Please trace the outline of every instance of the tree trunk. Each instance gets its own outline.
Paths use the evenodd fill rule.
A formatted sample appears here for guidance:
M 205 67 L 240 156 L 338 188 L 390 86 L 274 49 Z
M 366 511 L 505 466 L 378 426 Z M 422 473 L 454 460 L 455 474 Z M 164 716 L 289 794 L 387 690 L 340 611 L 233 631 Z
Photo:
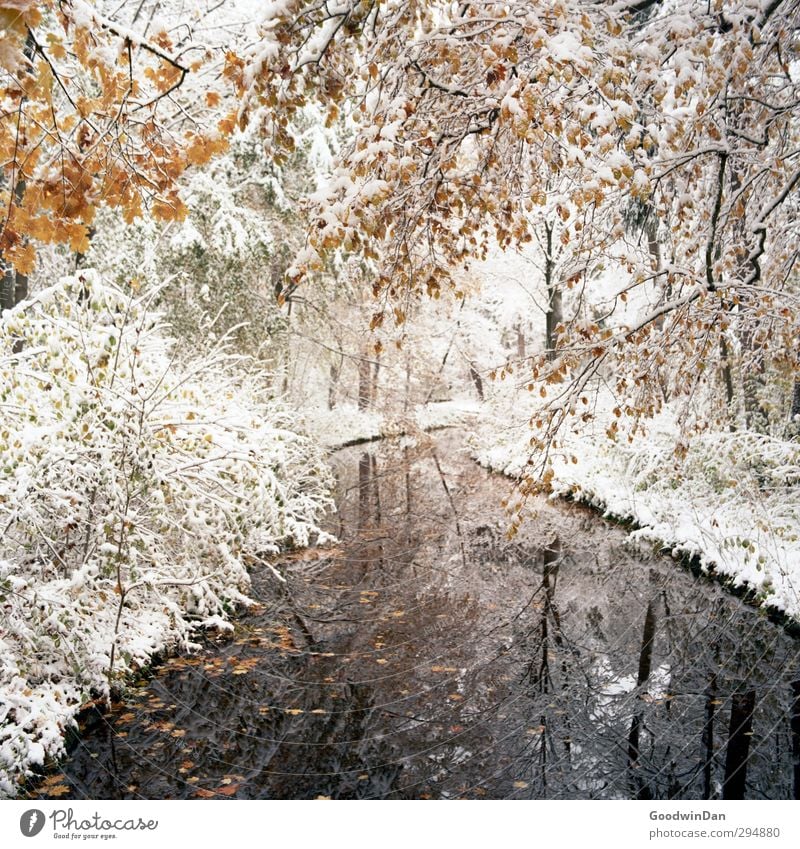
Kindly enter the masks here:
M 328 401 L 328 407 L 330 411 L 336 406 L 336 393 L 341 367 L 341 360 L 338 365 L 334 363 L 330 363 L 329 376 Z
M 480 375 L 474 362 L 470 362 L 469 368 L 470 376 L 476 388 L 476 392 L 480 401 L 484 401 L 484 393 L 482 380 Z
M 376 407 L 377 395 L 380 371 L 381 366 L 380 361 L 380 354 L 377 354 L 371 373 L 369 406 L 374 409 Z
M 367 357 L 366 351 L 362 353 L 358 366 L 358 410 L 363 411 L 369 407 L 371 394 L 371 377 L 372 373 L 371 364 Z
M 738 333 L 742 349 L 742 375 L 741 384 L 745 421 L 747 429 L 763 433 L 767 431 L 769 423 L 768 411 L 763 406 L 761 396 L 766 384 L 765 364 L 763 350 L 752 329 L 746 326 L 740 328 Z M 747 248 L 748 241 L 745 215 L 738 215 L 731 218 L 732 244 L 736 251 L 733 271 L 729 281 L 735 285 L 747 279 L 750 267 Z M 732 167 L 729 172 L 730 176 L 730 193 L 733 198 L 741 189 L 741 178 Z M 741 303 L 739 317 L 747 321 L 750 296 L 746 289 L 741 292 Z M 734 103 L 728 119 L 734 126 L 739 126 L 741 106 Z M 717 245 L 717 257 L 722 247 Z
M 14 299 L 15 305 L 28 298 L 28 276 L 17 272 L 15 276 Z
M 555 356 L 556 340 L 556 328 L 561 322 L 563 317 L 562 294 L 555 279 L 555 263 L 553 257 L 553 227 L 552 223 L 545 223 L 546 240 L 545 245 L 545 280 L 547 295 L 547 310 L 545 315 L 546 325 L 546 336 L 545 347 L 548 359 L 553 360 Z
M 734 406 L 734 398 L 733 375 L 730 358 L 730 349 L 724 336 L 720 336 L 720 352 L 722 377 L 725 390 L 726 408 L 728 420 L 728 427 L 730 432 L 736 431 L 736 414 Z
M 4 310 L 11 309 L 15 306 L 15 289 L 16 283 L 14 270 L 11 266 L 7 266 L 3 273 L 2 282 L 0 282 L 0 311 Z

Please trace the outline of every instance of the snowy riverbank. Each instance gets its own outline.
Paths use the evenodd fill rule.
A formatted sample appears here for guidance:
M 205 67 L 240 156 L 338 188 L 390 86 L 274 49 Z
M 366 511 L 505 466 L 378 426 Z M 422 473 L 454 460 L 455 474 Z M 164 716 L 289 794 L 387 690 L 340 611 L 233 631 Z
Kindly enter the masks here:
M 692 438 L 676 453 L 679 435 L 668 410 L 650 423 L 648 437 L 614 441 L 605 436 L 605 424 L 600 420 L 590 432 L 568 435 L 564 445 L 553 455 L 553 496 L 569 496 L 596 507 L 607 516 L 630 521 L 637 527 L 629 535 L 636 544 L 663 546 L 676 555 L 696 556 L 702 567 L 754 592 L 760 603 L 800 621 L 800 444 L 750 432 L 709 432 Z M 509 428 L 508 419 L 490 418 L 482 424 L 480 445 L 473 452 L 480 464 L 517 478 L 528 460 L 530 434 L 526 421 Z
M 339 405 L 332 409 L 322 408 L 306 411 L 304 418 L 304 427 L 320 445 L 330 450 L 383 438 L 389 438 L 448 427 L 471 424 L 482 411 L 481 404 L 465 399 L 430 403 L 413 408 L 404 413 L 394 414 L 382 413 L 372 410 L 358 410 L 354 404 Z

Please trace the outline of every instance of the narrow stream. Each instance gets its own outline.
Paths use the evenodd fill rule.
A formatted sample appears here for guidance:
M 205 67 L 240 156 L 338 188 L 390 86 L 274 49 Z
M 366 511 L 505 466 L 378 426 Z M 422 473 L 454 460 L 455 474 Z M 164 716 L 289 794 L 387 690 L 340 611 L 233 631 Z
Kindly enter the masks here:
M 420 445 L 389 443 L 346 449 L 335 455 L 339 511 L 332 524 L 341 542 L 324 551 L 295 555 L 279 566 L 289 579 L 284 591 L 268 569 L 255 575 L 253 593 L 263 607 L 239 620 L 234 637 L 211 642 L 200 654 L 167 661 L 110 713 L 89 715 L 63 769 L 59 798 L 689 798 L 800 798 L 800 643 L 716 586 L 695 578 L 668 558 L 632 554 L 623 533 L 581 506 L 542 503 L 538 515 L 509 542 L 501 502 L 511 484 L 479 468 L 459 449 L 460 435 L 451 432 Z

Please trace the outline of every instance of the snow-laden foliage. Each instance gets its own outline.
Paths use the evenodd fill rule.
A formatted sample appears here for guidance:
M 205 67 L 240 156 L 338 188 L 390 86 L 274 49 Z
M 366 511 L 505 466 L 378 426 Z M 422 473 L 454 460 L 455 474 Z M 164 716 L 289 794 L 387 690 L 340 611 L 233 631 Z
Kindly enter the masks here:
M 233 605 L 247 603 L 248 563 L 286 546 L 306 546 L 321 534 L 317 524 L 328 504 L 329 473 L 319 453 L 295 429 L 289 412 L 237 377 L 237 359 L 220 350 L 187 366 L 177 367 L 160 317 L 148 309 L 149 296 L 130 296 L 88 271 L 66 279 L 4 314 L 0 326 L 0 607 L 0 793 L 13 795 L 17 778 L 62 751 L 62 736 L 79 706 L 92 694 L 108 695 L 114 681 L 166 648 L 190 645 L 192 630 L 203 625 L 223 625 Z

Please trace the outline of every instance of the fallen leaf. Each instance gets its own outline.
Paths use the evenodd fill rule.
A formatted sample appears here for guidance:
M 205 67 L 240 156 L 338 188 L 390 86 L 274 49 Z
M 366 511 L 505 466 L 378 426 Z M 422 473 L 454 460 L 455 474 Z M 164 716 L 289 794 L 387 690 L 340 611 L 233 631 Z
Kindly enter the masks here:
M 71 788 L 68 786 L 62 784 L 54 787 L 49 787 L 47 790 L 47 795 L 52 796 L 58 797 L 62 796 L 71 792 Z
M 233 796 L 238 790 L 240 786 L 239 784 L 229 784 L 229 785 L 217 788 L 216 793 L 220 795 L 227 796 Z

